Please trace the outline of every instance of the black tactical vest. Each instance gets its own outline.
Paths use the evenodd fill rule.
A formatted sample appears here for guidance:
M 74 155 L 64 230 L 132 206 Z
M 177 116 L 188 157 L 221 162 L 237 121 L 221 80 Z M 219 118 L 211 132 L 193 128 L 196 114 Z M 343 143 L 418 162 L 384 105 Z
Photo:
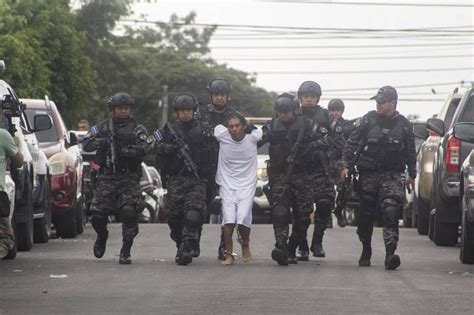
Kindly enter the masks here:
M 196 165 L 197 166 L 199 175 L 204 178 L 211 177 L 217 164 L 217 150 L 211 134 L 210 133 L 210 129 L 207 124 L 197 120 L 194 120 L 189 123 L 183 123 L 178 121 L 171 123 L 179 138 L 180 138 L 186 143 L 189 148 L 189 154 Z M 164 162 L 163 169 L 167 174 L 173 176 L 173 175 L 194 176 L 186 168 L 183 161 L 173 156 L 174 157 L 162 162 Z
M 403 120 L 398 118 L 395 126 L 391 129 L 382 129 L 379 123 L 377 123 L 376 118 L 372 117 L 369 121 L 369 131 L 366 137 L 366 144 L 358 161 L 357 164 L 360 169 L 365 169 L 381 171 L 389 171 L 393 170 L 398 171 L 402 171 L 405 169 L 406 161 L 406 157 L 403 156 L 404 148 Z
M 269 149 L 270 163 L 271 161 L 272 168 L 277 168 L 282 171 L 286 168 L 287 163 L 287 159 L 290 155 L 294 144 L 297 140 L 300 129 L 305 125 L 304 116 L 298 115 L 292 125 L 288 127 L 283 124 L 279 118 L 273 119 L 271 125 L 271 133 Z M 305 161 L 301 154 L 297 154 L 295 161 L 295 172 L 306 170 L 311 161 Z M 306 144 L 303 141 L 298 152 L 304 151 L 300 149 Z M 306 129 L 305 133 L 311 131 Z

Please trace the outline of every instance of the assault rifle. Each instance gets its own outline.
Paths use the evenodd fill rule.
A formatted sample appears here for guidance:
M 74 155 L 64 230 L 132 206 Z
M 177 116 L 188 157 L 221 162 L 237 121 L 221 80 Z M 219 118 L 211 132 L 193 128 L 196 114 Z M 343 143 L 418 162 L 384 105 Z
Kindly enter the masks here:
M 109 118 L 109 135 L 111 143 L 110 144 L 110 154 L 107 158 L 107 165 L 108 167 L 112 166 L 113 174 L 116 174 L 116 165 L 118 164 L 116 150 L 116 138 L 114 126 L 113 118 Z
M 189 153 L 190 149 L 188 145 L 178 136 L 171 123 L 167 123 L 169 124 L 166 124 L 167 128 L 170 132 L 171 136 L 172 136 L 174 141 L 179 147 L 178 154 L 178 158 L 180 158 L 184 163 L 187 170 L 194 175 L 196 179 L 200 180 L 200 177 L 198 173 L 197 167 L 195 163 L 192 159 Z
M 352 182 L 354 176 L 355 170 L 355 166 L 360 156 L 365 145 L 365 142 L 362 142 L 359 146 L 357 150 L 354 154 L 353 164 L 349 171 L 348 177 L 345 178 L 339 191 L 338 192 L 336 200 L 336 206 L 334 210 L 334 213 L 337 219 L 338 225 L 341 227 L 345 227 L 347 224 L 347 220 L 343 211 L 346 205 L 349 193 L 349 188 Z
M 296 141 L 293 145 L 290 154 L 287 159 L 287 166 L 284 178 L 284 186 L 286 190 L 289 186 L 290 182 L 294 169 L 296 160 L 296 156 L 301 142 L 303 140 L 305 129 L 305 125 L 303 121 L 303 125 L 299 131 L 298 136 Z

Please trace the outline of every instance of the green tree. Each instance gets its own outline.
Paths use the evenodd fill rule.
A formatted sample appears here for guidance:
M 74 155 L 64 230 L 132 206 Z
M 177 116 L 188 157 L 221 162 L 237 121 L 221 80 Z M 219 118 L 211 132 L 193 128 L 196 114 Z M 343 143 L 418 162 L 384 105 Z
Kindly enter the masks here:
M 86 39 L 85 34 L 77 31 L 75 24 L 75 15 L 71 12 L 68 1 L 64 0 L 37 1 L 33 0 L 11 1 L 4 2 L 0 9 L 0 40 L 2 44 L 0 50 L 0 56 L 10 65 L 6 77 L 23 98 L 43 98 L 45 94 L 55 101 L 68 124 L 74 123 L 84 115 L 92 103 L 90 96 L 95 87 L 94 82 L 95 74 L 91 66 L 90 59 L 84 54 Z

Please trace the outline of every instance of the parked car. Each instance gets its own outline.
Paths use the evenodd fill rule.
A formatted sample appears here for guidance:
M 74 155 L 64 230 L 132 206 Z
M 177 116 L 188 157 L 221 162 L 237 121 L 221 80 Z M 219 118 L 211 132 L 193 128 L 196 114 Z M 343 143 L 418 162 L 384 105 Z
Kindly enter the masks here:
M 159 205 L 157 188 L 150 172 L 147 165 L 143 161 L 141 164 L 142 173 L 140 179 L 140 187 L 143 197 L 145 201 L 145 209 L 140 213 L 138 218 L 140 223 L 156 223 L 159 215 L 160 203 Z
M 461 222 L 461 211 L 459 211 L 460 198 L 460 161 L 464 161 L 474 147 L 474 145 L 465 141 L 461 141 L 453 136 L 453 126 L 458 123 L 463 122 L 474 122 L 474 87 L 466 91 L 462 97 L 454 115 L 450 126 L 448 132 L 445 132 L 446 126 L 443 120 L 433 118 L 428 120 L 428 129 L 437 133 L 441 136 L 439 144 L 435 153 L 435 157 L 433 167 L 433 183 L 431 201 L 431 208 L 433 213 L 430 217 L 430 228 L 432 232 L 432 239 L 436 245 L 453 246 L 457 244 L 458 240 L 458 229 Z
M 440 135 L 435 132 L 431 131 L 428 138 L 423 143 L 418 151 L 417 158 L 417 175 L 415 182 L 413 201 L 413 212 L 414 216 L 412 220 L 412 224 L 417 227 L 418 234 L 424 235 L 428 234 L 429 224 L 431 192 L 433 183 L 433 165 L 435 153 L 440 141 Z M 437 118 L 443 121 L 445 126 L 445 132 L 447 132 L 448 128 L 451 124 L 454 114 L 461 99 L 462 95 L 456 90 L 449 95 L 437 116 Z
M 40 201 L 45 198 L 49 186 L 47 181 L 41 181 L 40 176 L 47 172 L 47 167 L 39 154 L 35 154 L 33 142 L 34 138 L 25 136 L 32 132 L 51 129 L 51 120 L 48 116 L 43 114 L 33 115 L 30 122 L 26 117 L 25 112 L 25 104 L 22 103 L 13 89 L 7 82 L 0 80 L 0 96 L 1 106 L 4 111 L 4 128 L 6 128 L 19 139 L 19 149 L 24 158 L 24 162 L 21 168 L 11 170 L 11 176 L 15 183 L 15 212 L 12 225 L 14 229 L 17 249 L 21 251 L 27 251 L 31 249 L 34 240 L 35 214 L 39 223 L 36 225 L 38 234 L 43 234 L 47 228 L 47 224 L 40 224 L 41 219 L 47 216 L 47 205 L 41 204 Z M 46 241 L 45 238 L 36 241 Z M 0 67 L 0 74 L 4 68 Z M 41 170 L 42 174 L 36 173 Z M 31 147 L 33 154 L 29 151 Z M 34 207 L 36 203 L 39 207 Z M 36 193 L 41 191 L 44 193 Z
M 165 213 L 165 210 L 164 197 L 167 191 L 162 186 L 161 176 L 160 175 L 156 168 L 152 166 L 147 167 L 153 181 L 155 187 L 154 194 L 156 198 L 159 208 L 158 214 L 156 222 L 159 223 L 166 223 L 167 221 Z
M 405 191 L 405 204 L 403 208 L 402 218 L 404 227 L 414 227 L 415 214 L 413 209 L 414 193 L 410 188 L 410 190 L 406 188 Z M 415 148 L 417 153 L 418 153 L 424 141 L 428 138 L 429 134 L 426 128 L 426 122 L 413 122 L 413 126 L 415 139 Z
M 461 263 L 474 264 L 474 151 L 471 151 L 463 163 L 461 169 L 460 200 L 461 198 L 461 236 L 460 257 Z M 474 123 L 458 123 L 453 128 L 453 136 L 463 142 L 474 143 Z
M 82 194 L 82 158 L 80 150 L 78 146 L 78 140 L 75 133 L 69 132 L 54 102 L 45 97 L 45 99 L 25 99 L 21 100 L 28 106 L 26 112 L 30 120 L 34 115 L 41 114 L 46 114 L 50 116 L 53 122 L 53 128 L 45 131 L 40 131 L 35 133 L 40 143 L 40 148 L 46 155 L 49 162 L 51 174 L 51 183 L 52 221 L 56 229 L 57 236 L 65 238 L 73 238 L 82 233 L 86 219 L 83 195 Z

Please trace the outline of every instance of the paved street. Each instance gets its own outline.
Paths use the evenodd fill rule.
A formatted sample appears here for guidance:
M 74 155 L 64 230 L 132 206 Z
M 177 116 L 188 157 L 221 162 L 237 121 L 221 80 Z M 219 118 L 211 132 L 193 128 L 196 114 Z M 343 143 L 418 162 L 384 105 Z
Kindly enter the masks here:
M 401 242 L 398 249 L 403 263 L 397 271 L 385 271 L 383 265 L 384 253 L 380 228 L 374 231 L 374 252 L 371 268 L 362 268 L 357 265 L 360 247 L 353 227 L 329 229 L 325 241 L 327 257 L 284 267 L 278 266 L 269 258 L 273 244 L 273 231 L 271 225 L 257 225 L 253 227 L 251 239 L 254 261 L 245 265 L 238 257 L 234 266 L 224 268 L 215 257 L 220 230 L 218 225 L 206 225 L 203 232 L 201 257 L 188 266 L 177 266 L 174 262 L 175 249 L 170 239 L 167 224 L 140 225 L 140 233 L 132 250 L 133 265 L 127 266 L 117 264 L 120 245 L 120 226 L 112 223 L 106 255 L 100 260 L 93 258 L 92 247 L 95 237 L 90 225 L 83 234 L 74 240 L 54 239 L 48 244 L 35 244 L 31 252 L 20 252 L 14 261 L 0 261 L 1 292 L 0 297 L 0 314 L 100 313 L 122 314 L 141 313 L 217 313 L 240 313 L 253 314 L 266 313 L 377 314 L 381 313 L 442 314 L 472 314 L 474 307 L 474 265 L 461 265 L 458 259 L 459 248 L 437 247 L 424 236 L 419 236 L 414 229 L 401 229 Z

